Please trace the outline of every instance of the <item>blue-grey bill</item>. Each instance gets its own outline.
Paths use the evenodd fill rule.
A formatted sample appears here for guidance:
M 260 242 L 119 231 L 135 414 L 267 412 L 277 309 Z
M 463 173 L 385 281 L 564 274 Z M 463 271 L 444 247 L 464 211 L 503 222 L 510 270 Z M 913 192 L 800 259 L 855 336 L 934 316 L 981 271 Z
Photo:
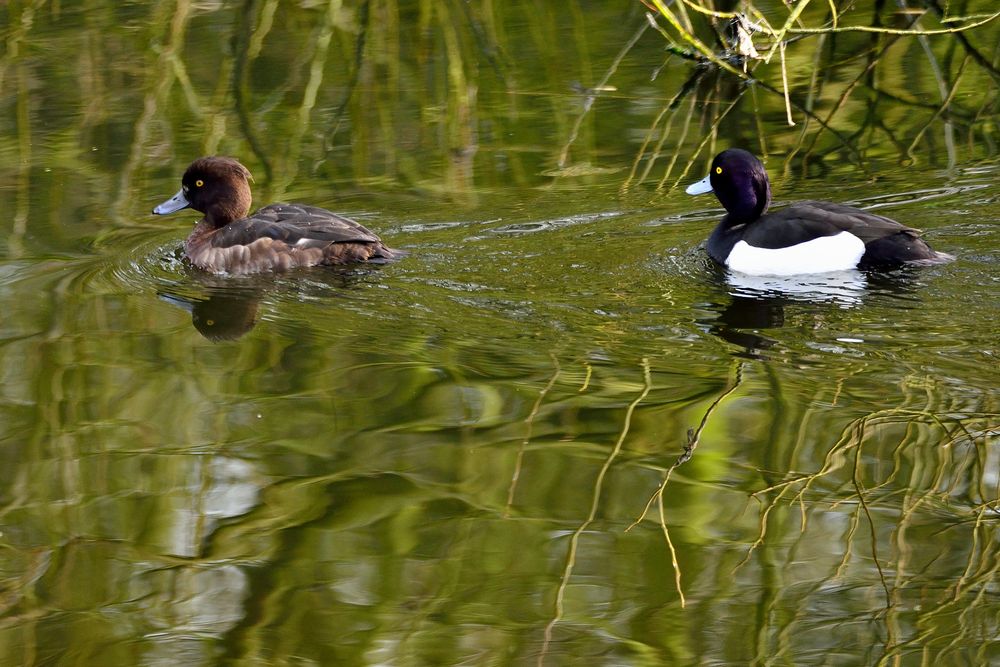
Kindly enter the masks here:
M 157 293 L 160 299 L 175 306 L 179 307 L 188 312 L 193 312 L 194 304 L 184 298 L 164 293 Z
M 175 212 L 183 209 L 191 205 L 185 196 L 182 188 L 173 197 L 154 208 L 152 214 L 163 215 Z
M 710 176 L 706 176 L 705 178 L 688 186 L 685 191 L 688 195 L 695 195 L 707 193 L 712 191 L 712 186 L 710 180 Z

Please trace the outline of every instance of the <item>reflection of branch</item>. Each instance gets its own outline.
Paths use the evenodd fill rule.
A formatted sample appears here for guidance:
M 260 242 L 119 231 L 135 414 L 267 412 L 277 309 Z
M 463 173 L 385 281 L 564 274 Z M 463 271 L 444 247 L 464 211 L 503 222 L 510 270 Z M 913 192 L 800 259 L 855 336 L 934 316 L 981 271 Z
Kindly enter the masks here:
M 633 47 L 648 27 L 648 23 L 643 23 L 631 38 L 618 53 L 600 83 L 595 86 L 585 97 L 582 111 L 577 118 L 567 140 L 560 153 L 557 163 L 559 169 L 564 168 L 567 160 L 569 151 L 577 137 L 584 118 L 589 112 L 600 91 L 604 89 L 611 77 L 617 70 L 622 60 Z
M 710 131 L 706 133 L 699 144 L 692 153 L 683 170 L 671 187 L 675 187 L 686 178 L 697 157 L 705 146 L 716 138 L 716 132 L 723 119 L 731 112 L 748 89 L 743 87 L 725 110 L 715 118 Z M 662 189 L 664 182 L 670 174 L 670 170 L 668 170 L 661 179 L 657 187 L 658 189 Z M 673 166 L 671 162 L 671 171 Z
M 939 116 L 943 115 L 950 103 L 950 96 L 948 92 L 944 74 L 931 46 L 930 41 L 926 36 L 920 35 L 918 40 L 928 60 L 932 73 L 937 84 L 942 103 L 930 120 L 918 134 L 918 138 L 922 136 L 924 132 Z M 946 120 L 944 126 L 945 143 L 949 158 L 949 168 L 953 168 L 956 160 L 953 128 L 950 122 Z M 968 61 L 968 56 L 963 62 L 955 81 L 955 90 L 957 90 L 962 71 Z M 912 150 L 917 145 L 917 139 L 914 140 L 910 147 L 906 152 L 909 157 L 915 161 Z M 904 10 L 908 9 L 906 0 L 897 0 L 898 5 Z M 919 27 L 919 17 L 913 24 Z
M 117 218 L 124 219 L 133 199 L 133 175 L 148 163 L 147 144 L 153 123 L 163 112 L 163 108 L 178 75 L 185 76 L 180 57 L 183 50 L 185 33 L 192 15 L 191 3 L 187 1 L 177 1 L 167 34 L 163 37 L 155 66 L 156 78 L 150 81 L 150 87 L 143 96 L 142 109 L 134 122 L 133 137 L 128 156 L 121 171 L 116 200 L 112 206 Z M 200 105 L 195 101 L 192 105 L 192 111 L 198 115 Z M 193 90 L 188 97 L 189 104 L 194 98 Z
M 26 236 L 31 204 L 32 133 L 31 129 L 31 90 L 29 69 L 21 57 L 11 59 L 15 61 L 17 82 L 16 107 L 18 149 L 17 156 L 19 164 L 16 182 L 16 195 L 12 229 L 7 239 L 8 255 L 10 259 L 19 259 L 23 251 L 23 241 Z M 30 25 L 33 13 L 26 9 L 24 13 L 28 21 L 21 21 L 25 36 Z
M 564 595 L 576 563 L 576 555 L 580 536 L 591 524 L 595 519 L 599 506 L 605 477 L 612 464 L 619 454 L 630 429 L 632 417 L 637 406 L 645 399 L 652 387 L 650 366 L 648 358 L 642 358 L 644 385 L 642 391 L 629 405 L 626 411 L 621 432 L 614 446 L 608 455 L 595 481 L 590 511 L 587 517 L 571 536 L 565 567 L 556 595 L 554 616 L 546 626 L 544 634 L 544 642 L 538 658 L 538 666 L 542 665 L 550 644 L 554 627 L 564 615 Z
M 693 453 L 700 441 L 701 434 L 706 426 L 711 415 L 722 401 L 736 390 L 742 382 L 743 362 L 741 361 L 736 364 L 734 381 L 731 386 L 719 395 L 709 406 L 696 429 L 689 429 L 688 434 L 688 440 L 681 455 L 671 467 L 671 470 L 687 462 L 692 457 Z
M 990 432 L 990 427 L 973 431 L 964 422 L 996 418 L 997 414 L 981 412 L 965 412 L 962 419 L 940 416 L 932 411 L 896 408 L 883 410 L 861 417 L 844 428 L 836 443 L 827 453 L 823 463 L 818 471 L 772 484 L 751 494 L 752 499 L 771 492 L 778 493 L 764 505 L 760 518 L 760 526 L 758 536 L 736 569 L 748 562 L 753 553 L 764 541 L 767 531 L 769 514 L 787 497 L 789 503 L 799 503 L 804 531 L 806 524 L 805 495 L 816 481 L 844 467 L 847 453 L 854 448 L 854 465 L 852 477 L 855 494 L 831 504 L 833 509 L 846 500 L 856 499 L 869 522 L 874 560 L 888 598 L 889 590 L 883 571 L 874 551 L 877 538 L 874 521 L 867 500 L 873 492 L 885 486 L 896 473 L 892 473 L 887 480 L 882 481 L 870 489 L 865 489 L 860 480 L 860 468 L 862 464 L 862 448 L 869 433 L 886 424 L 930 424 L 944 432 L 946 439 L 940 443 L 941 449 L 950 448 L 961 438 L 973 444 L 979 439 L 985 439 Z M 897 454 L 915 442 L 907 435 L 896 448 Z M 940 474 L 931 486 L 938 489 L 942 483 Z M 947 470 L 954 475 L 959 474 L 962 468 L 951 467 Z M 848 533 L 852 537 L 857 526 L 853 523 Z M 841 572 L 846 564 L 846 555 L 837 572 Z M 931 496 L 929 492 L 916 501 L 921 502 Z M 912 508 L 903 512 L 905 516 L 912 512 Z M 996 501 L 983 504 L 982 509 Z M 793 489 L 797 484 L 798 490 L 793 493 Z
M 691 459 L 710 417 L 724 399 L 733 393 L 742 384 L 743 361 L 738 361 L 735 366 L 734 379 L 731 385 L 724 391 L 709 405 L 696 429 L 689 429 L 687 436 L 687 442 L 683 448 L 682 453 L 666 472 L 664 479 L 652 496 L 641 514 L 626 530 L 627 532 L 643 521 L 648 514 L 654 502 L 658 503 L 659 523 L 671 555 L 672 564 L 675 575 L 675 583 L 682 607 L 686 606 L 686 602 L 681 585 L 681 573 L 675 550 L 666 521 L 663 497 L 667 485 L 674 470 Z
M 698 82 L 707 70 L 703 68 L 695 68 L 678 92 L 673 97 L 661 110 L 651 125 L 641 146 L 637 153 L 630 172 L 622 186 L 622 190 L 627 190 L 634 179 L 639 165 L 653 137 L 655 130 L 663 118 L 669 111 L 673 111 L 690 92 L 694 90 Z M 670 134 L 676 113 L 670 115 L 653 152 L 647 160 L 642 174 L 639 178 L 640 182 L 645 180 L 660 155 L 663 146 Z M 697 99 L 692 98 L 688 118 L 688 122 L 693 113 Z M 668 175 L 677 157 L 680 151 L 674 151 Z M 681 139 L 686 135 L 687 124 L 685 127 L 685 132 Z
M 486 34 L 482 24 L 476 17 L 472 10 L 472 3 L 464 2 L 460 4 L 480 52 L 491 66 L 498 80 L 506 87 L 508 86 L 507 77 L 498 57 L 498 46 Z M 501 51 L 500 55 L 504 55 Z
M 233 92 L 235 109 L 238 117 L 241 129 L 249 144 L 252 151 L 263 166 L 266 181 L 269 185 L 273 179 L 273 169 L 267 153 L 254 132 L 247 108 L 246 92 L 250 43 L 250 38 L 253 33 L 253 19 L 255 15 L 256 4 L 255 0 L 246 0 L 244 4 L 240 22 L 235 27 L 236 32 L 233 38 L 234 50 Z
M 941 105 L 915 135 L 907 151 L 909 157 L 914 158 L 913 151 L 931 125 L 943 115 L 954 99 L 956 94 L 966 66 L 970 59 L 968 55 L 960 65 L 955 77 L 952 88 L 944 98 Z M 946 146 L 949 152 L 950 158 L 949 163 L 953 165 L 955 163 L 954 150 L 954 143 L 950 139 L 950 134 L 946 134 Z M 950 124 L 945 127 L 951 128 Z
M 287 186 L 296 178 L 303 137 L 310 126 L 312 111 L 315 106 L 318 93 L 323 82 L 329 46 L 334 33 L 335 5 L 331 2 L 317 29 L 313 45 L 313 50 L 308 69 L 308 76 L 302 96 L 297 120 L 293 126 L 287 159 L 288 163 L 281 171 L 280 181 L 275 188 L 273 193 L 283 199 Z
M 858 496 L 859 503 L 867 518 L 870 531 L 872 558 L 876 568 L 886 596 L 886 608 L 891 607 L 892 601 L 890 592 L 881 563 L 878 557 L 878 540 L 875 522 L 865 497 L 866 493 L 861 478 L 862 458 L 861 460 L 862 447 L 858 446 L 855 451 L 854 463 L 852 480 Z
M 886 99 L 898 105 L 912 107 L 918 109 L 933 111 L 939 111 L 940 105 L 933 102 L 917 100 L 911 100 L 885 90 L 874 85 L 870 85 L 868 88 L 878 96 Z M 971 112 L 960 109 L 948 109 L 943 112 L 943 116 L 950 117 L 959 118 L 967 122 L 973 121 Z
M 819 123 L 823 129 L 832 134 L 855 159 L 857 164 L 860 168 L 864 169 L 863 161 L 857 148 L 851 142 L 849 138 L 844 136 L 841 132 L 832 127 L 827 120 L 822 119 L 811 110 L 793 100 L 789 97 L 788 102 L 793 108 Z M 781 91 L 763 81 L 756 80 L 755 85 L 769 92 L 785 97 Z
M 968 551 L 968 559 L 964 570 L 956 582 L 941 589 L 939 601 L 935 604 L 928 597 L 921 605 L 921 613 L 912 627 L 923 628 L 903 641 L 893 638 L 887 642 L 885 656 L 876 664 L 883 665 L 894 664 L 899 661 L 893 659 L 911 645 L 925 645 L 936 629 L 936 619 L 949 619 L 948 626 L 956 629 L 950 642 L 937 654 L 941 655 L 949 648 L 963 645 L 975 631 L 967 618 L 968 614 L 983 610 L 984 594 L 993 588 L 1000 566 L 1000 561 L 994 557 L 997 547 L 994 530 L 988 529 L 983 533 L 984 508 L 980 508 L 976 516 Z M 912 552 L 903 538 L 909 515 L 913 509 L 928 497 L 923 493 L 911 507 L 906 500 L 903 519 L 895 532 L 898 542 L 896 550 L 900 555 Z M 908 583 L 902 576 L 904 563 L 897 562 L 895 569 L 897 575 L 896 592 L 901 591 Z M 987 664 L 987 659 L 979 659 L 975 664 Z M 957 622 L 951 621 L 957 609 Z M 889 612 L 900 607 L 895 603 Z M 978 644 L 979 636 L 974 636 L 973 641 Z
M 848 137 L 830 125 L 829 118 L 825 120 L 816 115 L 808 106 L 797 103 L 781 90 L 761 80 L 754 79 L 753 89 L 760 88 L 783 98 L 793 109 L 819 124 L 823 129 L 834 136 L 861 169 L 867 171 L 862 158 L 857 148 Z M 716 115 L 709 131 L 704 132 L 702 140 L 693 152 L 682 173 L 673 182 L 670 187 L 675 187 L 686 178 L 696 158 L 706 144 L 714 140 L 716 130 L 749 88 L 744 86 L 736 94 L 734 98 L 721 113 Z M 647 139 L 643 144 L 634 161 L 632 171 L 623 184 L 623 189 L 630 187 L 635 179 L 635 171 L 647 148 L 653 132 L 667 111 L 676 112 L 676 104 L 688 85 L 697 78 L 693 77 L 687 80 L 679 93 L 675 95 L 657 118 L 647 134 Z M 660 150 L 673 123 L 673 116 L 671 116 L 638 181 L 643 181 L 651 169 L 653 163 L 659 156 Z M 684 151 L 673 151 L 673 156 L 667 169 L 657 184 L 657 189 L 662 190 L 671 175 L 677 159 Z M 684 124 L 682 135 L 677 142 L 678 147 L 682 144 L 687 132 L 691 115 Z M 697 101 L 692 97 L 693 104 Z
M 370 0 L 364 0 L 358 8 L 359 31 L 355 45 L 354 56 L 354 65 L 349 79 L 345 87 L 344 97 L 341 103 L 333 115 L 330 128 L 324 140 L 324 148 L 328 152 L 333 149 L 335 136 L 341 125 L 348 106 L 358 82 L 363 62 L 364 53 L 370 22 Z
M 842 92 L 838 100 L 831 108 L 824 120 L 819 121 L 824 128 L 830 130 L 830 124 L 837 113 L 845 107 L 851 95 L 858 86 L 869 77 L 879 63 L 881 58 L 900 37 L 890 37 L 879 51 L 876 43 L 878 38 L 873 36 L 871 40 L 873 44 L 871 49 L 868 53 L 868 61 L 866 67 L 851 80 Z M 805 151 L 807 157 L 813 150 L 822 133 L 815 133 Z M 846 145 L 854 147 L 854 136 L 843 139 Z M 874 114 L 874 105 L 869 105 L 869 115 Z
M 522 467 L 524 455 L 532 437 L 534 421 L 545 398 L 556 382 L 561 372 L 561 368 L 557 357 L 553 353 L 551 356 L 554 367 L 554 371 L 548 382 L 540 391 L 531 411 L 525 421 L 526 426 L 525 435 L 518 452 L 508 491 L 507 503 L 503 514 L 504 518 L 509 518 L 518 481 Z
M 979 23 L 971 24 L 954 30 L 956 38 L 966 51 L 977 63 L 991 74 L 995 78 L 1000 80 L 1000 71 L 972 45 L 962 31 L 966 29 L 980 25 L 993 20 L 1000 16 L 1000 12 L 997 12 Z M 928 0 L 929 4 L 942 20 L 944 16 L 944 12 L 937 0 Z

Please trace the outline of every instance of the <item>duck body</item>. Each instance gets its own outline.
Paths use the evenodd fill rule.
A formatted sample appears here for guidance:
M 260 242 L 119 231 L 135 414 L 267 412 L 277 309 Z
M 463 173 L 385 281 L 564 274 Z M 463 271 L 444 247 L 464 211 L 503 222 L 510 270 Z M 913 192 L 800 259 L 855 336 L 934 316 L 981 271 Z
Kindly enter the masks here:
M 249 274 L 321 265 L 336 265 L 357 262 L 384 262 L 403 254 L 386 246 L 377 235 L 355 221 L 321 208 L 298 204 L 270 204 L 248 215 L 251 199 L 249 183 L 250 172 L 234 158 L 214 156 L 198 159 L 190 165 L 183 176 L 181 190 L 172 198 L 153 209 L 154 214 L 167 214 L 189 207 L 203 213 L 205 217 L 197 223 L 183 245 L 189 262 L 202 269 L 217 274 Z
M 686 189 L 690 195 L 713 191 L 728 212 L 709 238 L 706 249 L 713 260 L 735 271 L 757 275 L 785 275 L 821 273 L 854 269 L 869 270 L 886 269 L 908 264 L 931 264 L 950 260 L 951 256 L 932 250 L 916 231 L 889 218 L 846 205 L 817 201 L 798 202 L 773 213 L 767 212 L 771 199 L 770 186 L 765 169 L 754 155 L 739 149 L 729 149 L 719 154 L 713 161 L 709 176 Z

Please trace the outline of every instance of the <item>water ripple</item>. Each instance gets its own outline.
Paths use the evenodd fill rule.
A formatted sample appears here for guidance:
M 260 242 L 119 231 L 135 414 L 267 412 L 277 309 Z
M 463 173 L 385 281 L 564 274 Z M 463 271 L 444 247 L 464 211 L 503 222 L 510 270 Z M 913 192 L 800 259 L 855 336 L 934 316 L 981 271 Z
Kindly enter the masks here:
M 625 213 L 621 211 L 608 211 L 610 212 L 589 213 L 543 220 L 514 223 L 489 230 L 492 234 L 526 234 L 562 228 L 612 218 L 621 217 Z
M 989 184 L 971 184 L 931 188 L 881 195 L 877 195 L 855 200 L 853 204 L 865 209 L 872 209 L 903 204 L 909 204 L 952 196 L 967 192 L 981 190 L 989 187 Z

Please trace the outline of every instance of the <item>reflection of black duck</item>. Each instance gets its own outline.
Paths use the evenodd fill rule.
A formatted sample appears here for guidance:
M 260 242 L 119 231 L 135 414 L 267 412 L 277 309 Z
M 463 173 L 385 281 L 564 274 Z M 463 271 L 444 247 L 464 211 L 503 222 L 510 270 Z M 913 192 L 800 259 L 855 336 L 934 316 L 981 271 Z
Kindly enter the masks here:
M 771 200 L 770 184 L 763 164 L 749 152 L 738 149 L 729 149 L 715 156 L 708 177 L 686 188 L 689 195 L 713 191 L 728 213 L 711 234 L 707 246 L 708 253 L 717 262 L 739 272 L 760 275 L 786 275 L 820 273 L 853 269 L 885 269 L 907 264 L 930 264 L 950 260 L 950 256 L 933 250 L 919 237 L 919 232 L 888 218 L 849 206 L 826 202 L 810 201 L 793 204 L 774 213 L 767 213 Z
M 198 159 L 189 166 L 182 178 L 182 187 L 174 197 L 153 209 L 154 214 L 167 214 L 189 207 L 204 214 L 185 242 L 185 255 L 196 267 L 215 273 L 242 274 L 284 270 L 307 266 L 387 261 L 403 254 L 385 246 L 377 235 L 356 222 L 321 208 L 296 204 L 274 204 L 266 206 L 249 215 L 251 200 L 249 171 L 235 159 L 215 156 Z
M 784 300 L 777 298 L 757 298 L 734 296 L 727 305 L 721 307 L 717 317 L 709 321 L 709 332 L 723 340 L 743 348 L 745 353 L 737 356 L 746 356 L 750 358 L 761 358 L 761 352 L 776 345 L 776 341 L 756 333 L 760 330 L 781 328 L 784 324 Z

